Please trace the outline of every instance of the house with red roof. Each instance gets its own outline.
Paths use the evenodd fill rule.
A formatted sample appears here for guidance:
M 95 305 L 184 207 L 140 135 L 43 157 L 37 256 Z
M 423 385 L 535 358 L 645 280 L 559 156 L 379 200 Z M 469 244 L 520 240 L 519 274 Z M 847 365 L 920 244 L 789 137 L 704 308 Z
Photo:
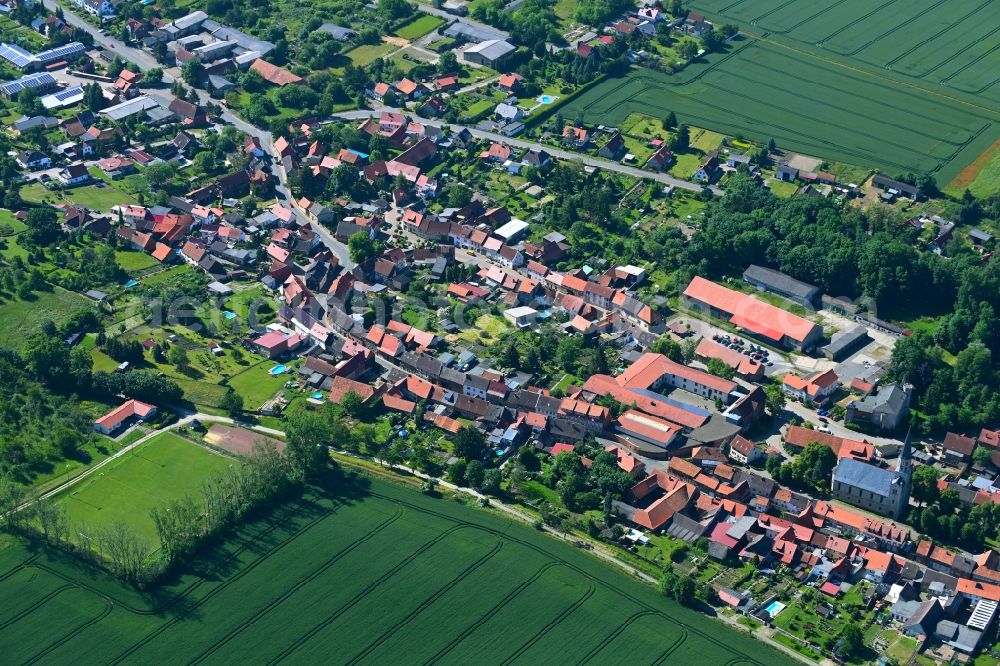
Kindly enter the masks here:
M 807 404 L 824 404 L 828 399 L 840 387 L 840 381 L 833 368 L 823 371 L 817 371 L 801 377 L 791 373 L 785 375 L 783 381 L 783 390 L 789 396 Z
M 102 434 L 110 436 L 119 430 L 126 424 L 148 419 L 156 415 L 158 407 L 136 400 L 132 398 L 94 422 L 94 429 Z

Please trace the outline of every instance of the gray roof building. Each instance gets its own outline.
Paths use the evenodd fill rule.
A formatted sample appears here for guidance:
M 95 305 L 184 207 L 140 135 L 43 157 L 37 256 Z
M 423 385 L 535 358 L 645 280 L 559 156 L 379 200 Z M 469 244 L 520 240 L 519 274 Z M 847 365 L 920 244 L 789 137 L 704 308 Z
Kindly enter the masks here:
M 860 400 L 852 400 L 847 404 L 845 421 L 871 424 L 883 431 L 892 431 L 899 427 L 908 414 L 913 386 L 890 383 L 879 388 L 877 393 L 871 394 Z
M 849 458 L 841 458 L 833 471 L 832 497 L 881 514 L 899 518 L 907 505 L 909 494 L 909 475 L 890 470 Z
M 508 33 L 485 26 L 480 24 L 474 25 L 464 21 L 458 20 L 443 31 L 444 36 L 478 43 L 491 40 L 504 40 L 509 37 Z
M 318 29 L 319 32 L 324 32 L 331 35 L 336 40 L 342 41 L 351 39 L 357 35 L 357 32 L 349 28 L 347 28 L 330 23 L 323 23 Z
M 835 361 L 839 361 L 848 356 L 855 351 L 868 344 L 871 339 L 865 327 L 858 325 L 844 331 L 841 331 L 833 335 L 830 343 L 820 348 L 820 350 L 827 358 Z
M 820 290 L 816 287 L 796 279 L 782 272 L 762 266 L 752 264 L 743 272 L 743 280 L 759 289 L 775 293 L 812 309 L 820 295 Z

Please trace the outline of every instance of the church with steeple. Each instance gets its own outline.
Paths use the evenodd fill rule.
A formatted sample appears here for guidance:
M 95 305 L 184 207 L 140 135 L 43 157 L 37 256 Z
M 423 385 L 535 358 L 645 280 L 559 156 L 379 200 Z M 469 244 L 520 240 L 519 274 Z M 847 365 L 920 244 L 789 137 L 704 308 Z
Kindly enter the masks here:
M 907 432 L 896 470 L 889 470 L 850 458 L 841 458 L 833 472 L 831 493 L 834 498 L 885 516 L 900 520 L 905 518 L 908 510 L 912 476 L 912 458 L 911 433 Z

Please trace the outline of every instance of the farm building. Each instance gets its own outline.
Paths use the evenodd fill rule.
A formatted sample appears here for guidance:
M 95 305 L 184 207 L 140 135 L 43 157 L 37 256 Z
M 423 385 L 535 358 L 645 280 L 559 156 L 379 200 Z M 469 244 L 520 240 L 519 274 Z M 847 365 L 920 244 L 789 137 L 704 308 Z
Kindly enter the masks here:
M 156 406 L 141 402 L 133 399 L 127 401 L 98 420 L 94 424 L 94 429 L 103 434 L 110 435 L 122 428 L 124 424 L 143 420 L 154 416 L 157 412 Z
M 690 305 L 713 316 L 726 319 L 749 335 L 756 336 L 778 345 L 804 351 L 812 350 L 823 337 L 822 328 L 817 324 L 779 308 L 758 300 L 748 295 L 732 290 L 701 277 L 695 276 L 682 295 Z
M 749 284 L 760 290 L 771 292 L 795 302 L 808 308 L 813 309 L 820 295 L 820 290 L 816 287 L 798 280 L 779 271 L 765 267 L 752 264 L 743 272 L 743 279 Z

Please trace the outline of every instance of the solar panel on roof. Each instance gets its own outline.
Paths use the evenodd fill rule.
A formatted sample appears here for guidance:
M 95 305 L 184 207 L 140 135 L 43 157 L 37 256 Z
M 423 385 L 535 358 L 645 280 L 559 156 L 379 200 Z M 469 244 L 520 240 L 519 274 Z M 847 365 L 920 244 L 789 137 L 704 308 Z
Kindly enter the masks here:
M 53 93 L 52 97 L 61 102 L 72 97 L 84 93 L 82 86 L 74 86 L 64 90 Z
M 24 49 L 16 45 L 4 43 L 0 45 L 0 57 L 10 62 L 16 67 L 23 68 L 29 64 L 34 57 Z
M 8 96 L 15 96 L 24 89 L 43 87 L 55 85 L 56 81 L 50 74 L 44 72 L 26 76 L 19 79 L 0 84 L 0 89 Z

